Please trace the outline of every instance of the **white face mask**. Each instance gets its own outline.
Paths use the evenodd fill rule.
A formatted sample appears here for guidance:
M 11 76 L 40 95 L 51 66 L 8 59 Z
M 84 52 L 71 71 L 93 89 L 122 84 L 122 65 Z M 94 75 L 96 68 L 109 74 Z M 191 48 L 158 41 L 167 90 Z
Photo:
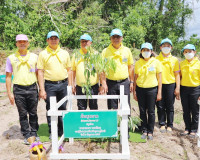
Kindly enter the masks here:
M 149 58 L 151 56 L 151 52 L 145 51 L 143 53 L 142 51 L 142 56 L 145 58 Z
M 187 53 L 185 54 L 184 55 L 187 60 L 193 59 L 192 58 L 194 57 L 194 53 Z
M 171 50 L 171 48 L 169 47 L 164 47 L 160 50 L 162 50 L 162 53 L 167 54 L 169 54 Z

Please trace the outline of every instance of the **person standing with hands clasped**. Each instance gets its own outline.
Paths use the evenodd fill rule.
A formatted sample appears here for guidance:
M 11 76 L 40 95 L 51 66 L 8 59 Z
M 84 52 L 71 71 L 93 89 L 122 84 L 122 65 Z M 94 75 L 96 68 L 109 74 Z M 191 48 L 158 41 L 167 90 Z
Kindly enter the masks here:
M 199 110 L 199 106 L 198 101 L 200 94 L 200 62 L 197 57 L 194 57 L 196 53 L 196 51 L 195 46 L 191 44 L 187 44 L 182 50 L 183 53 L 186 59 L 180 63 L 181 75 L 181 89 L 180 87 L 181 100 L 183 111 L 183 117 L 185 125 L 185 131 L 180 135 L 188 135 L 188 133 L 191 138 L 194 138 L 197 132 L 198 128 Z
M 28 51 L 28 48 L 29 44 L 27 35 L 21 34 L 20 34 L 16 36 L 16 45 L 18 49 L 16 53 L 15 54 L 11 54 L 7 59 L 6 66 L 6 86 L 8 95 L 10 102 L 12 105 L 16 104 L 18 110 L 19 116 L 19 120 L 21 128 L 21 132 L 25 138 L 24 141 L 25 145 L 30 143 L 26 140 L 30 137 L 35 136 L 37 141 L 40 138 L 37 136 L 37 132 L 39 127 L 38 122 L 37 110 L 38 100 L 38 88 L 36 83 L 37 81 L 37 72 L 36 68 L 37 60 L 38 56 L 35 54 Z M 14 75 L 13 82 L 13 95 L 11 92 L 11 84 L 12 74 Z M 28 121 L 27 114 L 29 115 L 29 119 Z
M 160 48 L 161 52 L 160 53 L 156 58 L 157 59 L 161 62 L 162 68 L 162 100 L 157 102 L 158 121 L 159 121 L 160 128 L 160 132 L 162 133 L 166 132 L 166 128 L 168 132 L 172 132 L 174 116 L 174 105 L 175 97 L 177 98 L 175 99 L 180 99 L 180 78 L 179 71 L 180 73 L 179 63 L 177 58 L 171 55 L 172 45 L 172 43 L 170 39 L 166 38 L 161 41 Z
M 135 63 L 134 89 L 133 92 L 134 99 L 139 102 L 138 103 L 140 112 L 140 117 L 142 121 L 141 124 L 141 128 L 143 133 L 141 137 L 143 139 L 149 138 L 147 139 L 152 140 L 153 140 L 153 135 L 155 120 L 155 105 L 156 101 L 160 101 L 162 97 L 161 98 L 162 80 L 162 71 L 160 62 L 154 58 L 154 56 L 152 52 L 153 48 L 151 44 L 149 43 L 143 43 L 141 47 L 140 59 Z

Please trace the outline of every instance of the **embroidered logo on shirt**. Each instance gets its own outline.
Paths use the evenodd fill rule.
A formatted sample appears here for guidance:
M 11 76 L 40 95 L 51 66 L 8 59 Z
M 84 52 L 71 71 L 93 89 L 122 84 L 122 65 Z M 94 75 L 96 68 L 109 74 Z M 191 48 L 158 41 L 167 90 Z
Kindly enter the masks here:
M 148 71 L 154 71 L 155 70 L 154 66 L 150 66 L 148 69 Z
M 127 62 L 128 59 L 124 57 L 122 61 L 125 62 Z
M 32 68 L 28 71 L 32 72 L 35 72 L 35 68 Z

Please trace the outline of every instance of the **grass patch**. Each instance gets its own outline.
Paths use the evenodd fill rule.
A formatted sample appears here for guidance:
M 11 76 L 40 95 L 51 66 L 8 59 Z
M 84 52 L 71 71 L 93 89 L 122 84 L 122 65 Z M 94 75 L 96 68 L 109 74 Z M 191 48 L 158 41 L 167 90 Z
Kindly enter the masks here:
M 141 137 L 142 133 L 140 132 L 136 132 L 132 133 L 134 132 L 129 132 L 129 136 L 130 136 L 129 140 L 130 142 L 139 143 L 144 143 L 147 141 L 145 139 L 141 139 Z
M 48 123 L 44 124 L 40 124 L 39 129 L 37 133 L 40 138 L 40 141 L 43 142 L 49 142 L 50 141 L 49 138 L 49 131 L 48 133 L 49 128 L 47 124 Z

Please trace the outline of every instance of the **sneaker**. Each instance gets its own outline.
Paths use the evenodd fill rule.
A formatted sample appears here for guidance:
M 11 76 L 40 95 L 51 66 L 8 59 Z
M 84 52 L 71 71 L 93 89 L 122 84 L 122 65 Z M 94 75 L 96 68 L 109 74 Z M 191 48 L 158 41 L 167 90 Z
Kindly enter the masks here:
M 172 128 L 171 127 L 167 127 L 167 132 L 171 133 L 172 132 Z
M 141 139 L 146 139 L 147 138 L 147 134 L 145 133 L 143 133 L 141 137 Z
M 160 130 L 161 133 L 165 133 L 166 131 L 166 130 L 165 126 L 161 126 L 160 129 Z
M 190 139 L 191 138 L 196 138 L 196 133 L 192 132 L 189 134 Z
M 52 136 L 50 132 L 49 139 L 50 140 L 52 140 Z
M 148 140 L 153 140 L 153 135 L 148 135 Z
M 24 140 L 24 144 L 26 145 L 30 145 L 30 144 L 26 138 Z

